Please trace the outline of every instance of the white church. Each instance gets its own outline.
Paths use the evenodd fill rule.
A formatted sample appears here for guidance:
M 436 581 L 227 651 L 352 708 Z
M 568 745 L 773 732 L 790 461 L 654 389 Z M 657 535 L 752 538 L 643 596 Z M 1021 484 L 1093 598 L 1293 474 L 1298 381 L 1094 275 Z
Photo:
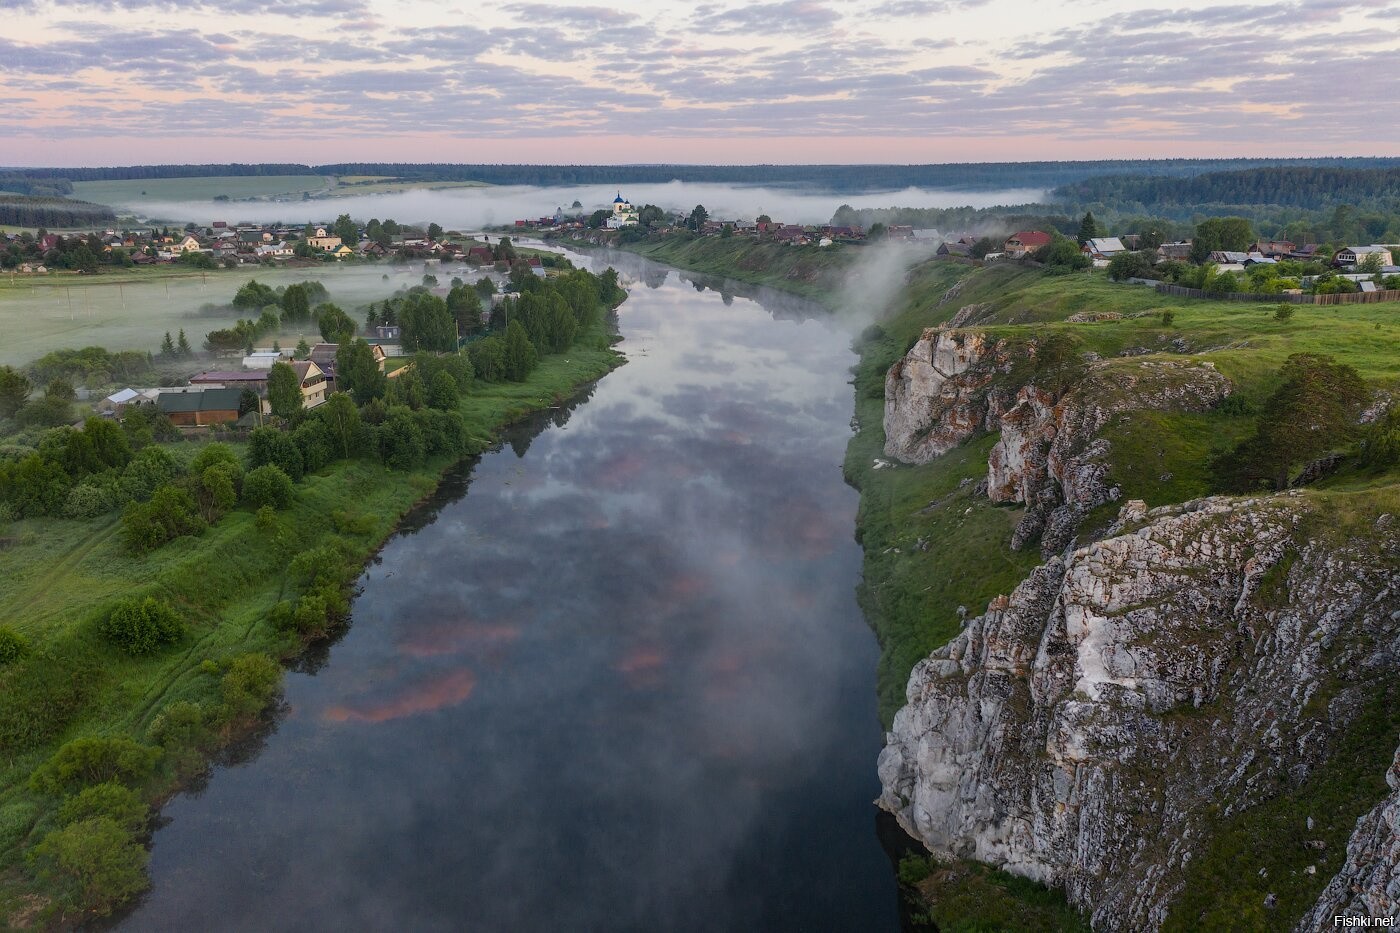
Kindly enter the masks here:
M 638 215 L 637 211 L 630 202 L 623 198 L 619 191 L 612 205 L 612 214 L 606 220 L 606 229 L 620 229 L 627 226 L 636 225 L 638 221 Z

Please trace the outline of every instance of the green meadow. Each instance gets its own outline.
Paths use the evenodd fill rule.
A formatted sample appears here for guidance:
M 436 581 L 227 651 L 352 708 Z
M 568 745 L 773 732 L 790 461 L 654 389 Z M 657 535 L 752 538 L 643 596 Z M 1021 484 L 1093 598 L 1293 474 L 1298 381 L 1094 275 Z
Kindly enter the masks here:
M 147 202 L 158 202 L 212 200 L 222 195 L 237 199 L 291 197 L 299 199 L 303 192 L 314 193 L 323 191 L 334 185 L 334 178 L 318 175 L 286 175 L 282 176 L 219 176 L 83 181 L 73 182 L 75 198 L 118 207 L 138 207 Z

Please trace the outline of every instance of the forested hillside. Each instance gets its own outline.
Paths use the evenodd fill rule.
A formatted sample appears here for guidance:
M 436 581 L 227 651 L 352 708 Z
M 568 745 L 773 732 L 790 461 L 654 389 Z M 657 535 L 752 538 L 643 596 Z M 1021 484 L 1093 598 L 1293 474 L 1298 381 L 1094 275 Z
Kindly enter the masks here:
M 116 217 L 112 209 L 104 205 L 58 197 L 36 197 L 0 194 L 0 224 L 29 227 L 70 227 L 90 225 L 115 221 Z
M 1211 206 L 1271 206 L 1315 210 L 1346 204 L 1362 209 L 1395 209 L 1400 206 L 1400 167 L 1344 167 L 1317 165 L 1257 167 L 1241 171 L 1215 172 L 1189 177 L 1099 176 L 1061 186 L 1051 193 L 1051 201 L 1076 205 L 1098 203 L 1117 205 L 1120 210 L 1149 212 L 1183 217 L 1198 213 L 1212 213 Z

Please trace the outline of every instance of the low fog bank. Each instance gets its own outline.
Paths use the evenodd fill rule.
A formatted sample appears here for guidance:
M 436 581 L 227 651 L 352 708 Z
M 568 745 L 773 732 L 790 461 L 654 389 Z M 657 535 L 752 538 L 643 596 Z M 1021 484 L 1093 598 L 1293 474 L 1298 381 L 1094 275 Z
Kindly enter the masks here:
M 234 202 L 137 200 L 117 207 L 161 220 L 191 221 L 205 225 L 214 221 L 299 223 L 329 221 L 344 212 L 361 221 L 392 218 L 402 223 L 436 222 L 449 229 L 464 230 L 511 223 L 518 219 L 552 215 L 557 207 L 569 211 L 576 200 L 588 211 L 609 206 L 619 192 L 635 205 L 656 204 L 664 209 L 688 211 L 702 203 L 713 218 L 751 219 L 765 213 L 777 220 L 806 224 L 827 223 L 842 204 L 857 208 L 907 208 L 988 207 L 1041 201 L 1046 192 L 1037 188 L 976 192 L 918 188 L 863 194 L 840 195 L 777 187 L 750 187 L 673 181 L 665 184 L 566 186 L 558 187 L 510 186 L 429 190 L 287 202 Z

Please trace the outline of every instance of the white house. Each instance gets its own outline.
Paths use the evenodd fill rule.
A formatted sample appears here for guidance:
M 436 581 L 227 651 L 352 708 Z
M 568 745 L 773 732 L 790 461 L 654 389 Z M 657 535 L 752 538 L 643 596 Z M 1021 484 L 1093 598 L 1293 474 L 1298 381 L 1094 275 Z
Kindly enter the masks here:
M 1095 259 L 1111 259 L 1113 256 L 1128 251 L 1120 239 L 1115 237 L 1087 239 L 1082 251 Z
M 1334 262 L 1341 265 L 1356 265 L 1366 261 L 1370 256 L 1379 254 L 1382 267 L 1392 265 L 1394 261 L 1391 250 L 1385 246 L 1373 244 L 1366 246 L 1352 246 L 1341 249 L 1334 256 Z

